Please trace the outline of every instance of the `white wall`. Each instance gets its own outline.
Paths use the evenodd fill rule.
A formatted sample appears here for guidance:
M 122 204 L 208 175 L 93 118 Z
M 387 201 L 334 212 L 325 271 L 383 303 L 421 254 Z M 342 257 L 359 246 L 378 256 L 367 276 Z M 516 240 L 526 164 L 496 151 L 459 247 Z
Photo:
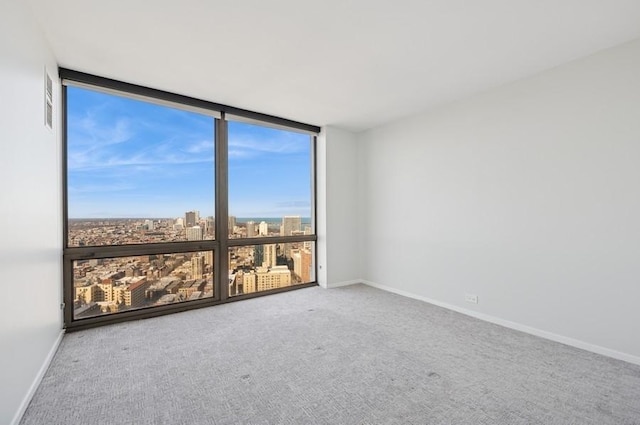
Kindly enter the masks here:
M 60 150 L 58 137 L 59 119 L 54 120 L 55 132 L 44 127 L 44 71 L 46 66 L 54 80 L 54 96 L 59 99 L 56 63 L 28 9 L 21 0 L 0 1 L 0 123 L 0 180 L 1 184 L 0 221 L 2 225 L 0 248 L 0 290 L 3 296 L 0 318 L 0 423 L 9 424 L 22 412 L 24 402 L 60 335 L 62 326 L 61 309 L 61 223 Z
M 317 167 L 318 232 L 318 282 L 325 287 L 339 286 L 360 280 L 360 268 L 358 262 L 358 224 L 359 220 L 358 199 L 357 140 L 355 134 L 333 127 L 325 127 L 318 138 L 316 163 Z
M 620 358 L 640 363 L 640 134 L 640 40 L 565 65 L 521 81 L 361 134 L 359 138 L 362 196 L 361 211 L 365 213 L 361 238 L 363 279 L 392 290 L 432 300 L 459 309 L 465 309 L 514 325 Z M 464 303 L 464 293 L 479 295 L 479 305 Z

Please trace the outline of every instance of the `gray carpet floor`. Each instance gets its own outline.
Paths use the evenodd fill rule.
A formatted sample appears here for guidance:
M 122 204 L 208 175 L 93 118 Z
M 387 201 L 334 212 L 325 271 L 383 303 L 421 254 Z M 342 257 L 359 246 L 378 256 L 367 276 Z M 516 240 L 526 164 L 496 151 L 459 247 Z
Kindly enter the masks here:
M 390 424 L 640 424 L 640 367 L 487 323 L 445 309 L 361 285 L 328 290 L 316 287 L 162 317 L 66 334 L 49 370 L 22 420 L 21 425 L 46 424 Z

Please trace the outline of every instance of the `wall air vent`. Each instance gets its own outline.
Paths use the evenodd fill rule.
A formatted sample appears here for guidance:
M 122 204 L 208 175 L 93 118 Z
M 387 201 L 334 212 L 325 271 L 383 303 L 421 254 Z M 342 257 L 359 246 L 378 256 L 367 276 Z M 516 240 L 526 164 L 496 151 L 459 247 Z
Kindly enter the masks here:
M 51 78 L 45 68 L 45 125 L 50 129 L 52 129 L 53 115 L 53 83 Z

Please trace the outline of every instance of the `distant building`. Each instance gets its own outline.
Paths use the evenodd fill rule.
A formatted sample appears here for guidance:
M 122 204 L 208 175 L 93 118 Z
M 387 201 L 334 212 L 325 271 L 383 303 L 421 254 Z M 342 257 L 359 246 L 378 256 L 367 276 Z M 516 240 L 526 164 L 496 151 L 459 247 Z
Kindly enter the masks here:
M 289 236 L 303 234 L 301 230 L 301 216 L 286 216 L 282 218 L 281 232 L 281 236 Z M 283 246 L 284 255 L 289 258 L 292 247 L 290 243 L 284 243 Z
M 97 284 L 92 284 L 85 286 L 79 286 L 75 287 L 75 300 L 78 300 L 84 304 L 90 304 L 90 303 L 103 300 L 102 294 L 100 293 L 101 291 Z
M 256 269 L 256 279 L 257 291 L 262 291 L 284 287 L 291 285 L 291 273 L 287 266 L 276 266 L 267 270 L 266 268 L 260 268 Z
M 114 302 L 113 288 L 113 284 L 110 280 L 108 281 L 104 281 L 97 284 L 99 291 L 97 291 L 97 299 L 94 301 L 101 302 Z
M 206 231 L 206 235 L 210 236 L 214 236 L 215 232 L 215 220 L 213 216 L 208 216 L 205 221 Z
M 292 282 L 291 273 L 287 266 L 276 266 L 271 268 L 259 267 L 254 271 L 242 274 L 243 293 L 251 293 L 265 291 L 284 287 L 291 286 Z
M 145 299 L 145 292 L 149 284 L 145 277 L 138 277 L 140 278 L 135 278 L 128 284 L 126 289 L 124 292 L 124 305 L 131 307 L 138 307 L 143 306 Z
M 111 300 L 106 301 L 112 301 L 118 304 L 123 304 L 128 307 L 139 307 L 144 305 L 145 297 L 145 292 L 149 285 L 149 283 L 145 277 L 126 277 L 119 280 L 116 285 L 111 286 L 112 295 Z
M 302 249 L 304 250 L 292 250 L 291 255 L 294 265 L 294 274 L 299 278 L 301 283 L 307 283 L 312 281 L 312 254 L 310 250 Z
M 203 292 L 201 291 L 194 291 L 189 297 L 188 299 L 189 301 L 198 299 L 202 297 Z
M 199 222 L 199 212 L 197 211 L 189 211 L 185 213 L 185 227 L 192 227 L 196 226 Z
M 254 257 L 254 263 L 255 267 L 271 267 L 276 266 L 277 255 L 276 252 L 276 244 L 268 244 L 266 245 L 259 245 L 255 246 Z
M 260 265 L 263 267 L 276 267 L 277 256 L 276 249 L 276 244 L 269 244 L 267 245 L 263 245 L 264 249 L 264 254 L 262 263 Z
M 254 293 L 257 291 L 256 284 L 256 277 L 255 273 L 251 272 L 252 273 L 246 273 L 238 274 L 238 279 L 241 279 L 242 283 L 242 293 L 246 294 L 250 293 Z
M 205 251 L 204 254 L 205 265 L 210 267 L 212 270 L 214 263 L 213 256 L 213 252 L 211 251 Z
M 94 316 L 100 314 L 100 307 L 96 302 L 92 302 L 86 305 L 82 305 L 74 309 L 74 317 L 77 318 L 87 317 Z
M 256 228 L 255 223 L 254 221 L 248 221 L 246 224 L 247 232 L 247 236 L 248 238 L 257 236 L 256 235 L 255 232 Z
M 204 239 L 203 238 L 202 228 L 199 226 L 194 226 L 190 227 L 187 227 L 186 232 L 186 239 L 190 241 L 200 240 Z
M 264 222 L 266 221 L 261 221 L 259 225 L 259 235 L 262 236 L 268 236 L 268 223 Z
M 195 279 L 197 280 L 192 280 L 184 282 L 182 286 L 179 288 L 178 292 L 181 300 L 187 300 L 191 297 L 193 293 L 197 292 L 201 293 L 204 288 L 206 281 L 202 279 Z
M 156 303 L 156 305 L 161 305 L 170 304 L 175 302 L 180 301 L 178 294 L 164 294 Z
M 290 236 L 294 234 L 294 232 L 299 232 L 301 229 L 301 216 L 286 216 L 282 218 L 281 232 L 281 236 Z
M 205 256 L 193 256 L 191 259 L 191 275 L 193 279 L 202 279 L 203 275 L 205 271 Z

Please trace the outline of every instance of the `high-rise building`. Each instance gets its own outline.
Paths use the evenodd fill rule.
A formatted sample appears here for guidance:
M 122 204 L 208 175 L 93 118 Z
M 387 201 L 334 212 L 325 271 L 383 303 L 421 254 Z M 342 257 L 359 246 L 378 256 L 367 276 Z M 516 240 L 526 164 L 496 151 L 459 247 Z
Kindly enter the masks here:
M 104 280 L 98 284 L 99 290 L 96 297 L 95 301 L 102 301 L 109 302 L 113 301 L 113 285 L 111 280 Z
M 151 220 L 147 219 L 146 221 L 145 219 L 144 225 L 146 229 L 147 230 L 151 231 L 154 230 L 154 224 L 153 220 Z
M 187 240 L 191 241 L 198 240 L 202 240 L 203 238 L 202 228 L 199 226 L 194 226 L 192 227 L 188 227 L 186 230 L 186 236 Z
M 211 268 L 212 268 L 214 263 L 213 256 L 213 251 L 205 251 L 204 253 L 205 265 L 207 265 Z
M 248 221 L 246 224 L 247 233 L 247 237 L 255 237 L 255 229 L 256 231 L 255 222 L 253 221 Z
M 256 290 L 260 292 L 261 291 L 285 287 L 291 285 L 291 272 L 287 266 L 276 266 L 269 269 L 265 268 L 258 268 L 256 271 Z
M 214 236 L 215 232 L 215 220 L 213 216 L 208 216 L 206 219 L 206 234 L 210 236 Z
M 75 299 L 81 301 L 86 304 L 98 301 L 103 301 L 104 295 L 96 283 L 91 285 L 75 287 Z
M 257 267 L 255 271 L 242 274 L 243 291 L 244 294 L 291 286 L 292 281 L 291 276 L 291 271 L 285 266 L 276 266 L 271 268 L 263 267 Z
M 250 273 L 244 273 L 238 278 L 242 279 L 242 293 L 246 294 L 248 293 L 252 293 L 256 292 L 256 274 L 252 272 Z
M 313 273 L 313 259 L 311 250 L 306 249 L 302 249 L 299 253 L 300 253 L 300 263 L 299 272 L 296 272 L 300 278 L 302 283 L 307 283 L 312 281 Z M 294 261 L 295 264 L 295 258 Z
M 125 287 L 123 293 L 123 301 L 126 306 L 133 307 L 139 307 L 143 305 L 145 300 L 145 292 L 149 285 L 149 283 L 145 277 L 138 277 L 130 280 L 128 284 Z
M 277 257 L 276 248 L 276 244 L 268 244 L 263 246 L 263 257 L 261 265 L 264 267 L 272 267 L 276 266 Z
M 189 211 L 185 213 L 185 227 L 193 227 L 199 224 L 199 212 L 197 211 Z
M 285 216 L 282 220 L 281 232 L 281 236 L 292 236 L 293 232 L 297 232 L 301 230 L 301 216 Z
M 231 236 L 232 233 L 233 235 L 234 229 L 237 223 L 236 221 L 236 217 L 234 216 L 229 216 L 228 219 L 228 232 Z
M 254 256 L 253 254 L 254 262 L 254 266 L 259 266 L 263 264 L 264 258 L 264 245 L 256 245 L 254 248 Z
M 254 251 L 254 263 L 255 267 L 272 267 L 276 266 L 277 257 L 276 244 L 268 244 L 266 245 L 256 245 Z
M 205 256 L 198 256 L 191 257 L 191 275 L 193 279 L 202 279 L 204 274 L 205 268 Z
M 267 268 L 276 266 L 277 260 L 277 244 L 267 244 L 265 245 L 259 245 L 255 246 L 254 255 L 254 263 L 255 267 L 267 267 Z
M 262 236 L 268 236 L 268 223 L 264 222 L 266 221 L 261 221 L 259 225 L 259 235 Z
M 296 235 L 301 233 L 301 216 L 286 216 L 282 218 L 281 232 L 281 236 L 289 236 Z M 293 246 L 289 243 L 285 243 L 283 246 L 283 254 L 288 258 L 290 258 L 290 252 Z

